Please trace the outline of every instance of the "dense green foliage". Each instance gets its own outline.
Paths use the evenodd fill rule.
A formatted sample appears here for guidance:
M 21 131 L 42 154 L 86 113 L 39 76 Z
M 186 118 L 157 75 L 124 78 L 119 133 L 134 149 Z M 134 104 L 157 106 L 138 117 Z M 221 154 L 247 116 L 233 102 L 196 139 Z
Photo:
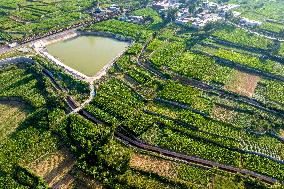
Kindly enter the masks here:
M 49 189 L 48 185 L 44 182 L 42 178 L 35 175 L 30 171 L 23 167 L 19 166 L 17 166 L 15 172 L 15 176 L 14 176 L 17 181 L 18 182 L 23 185 L 26 186 L 31 187 L 29 188 L 34 188 Z
M 0 22 L 1 27 L 0 28 L 4 33 L 5 40 L 9 41 L 12 39 L 20 39 L 23 37 L 31 36 L 35 34 L 41 34 L 51 30 L 62 28 L 72 24 L 77 23 L 79 19 L 90 19 L 90 16 L 86 14 L 80 14 L 81 9 L 91 6 L 92 1 L 88 0 L 79 2 L 75 1 L 61 1 L 57 2 L 47 1 L 23 1 L 19 0 L 13 1 L 9 0 L 5 0 L 0 2 L 0 11 L 5 15 L 1 15 Z M 78 8 L 79 5 L 82 8 Z
M 273 106 L 274 106 L 280 109 L 283 109 L 284 99 L 283 92 L 284 88 L 283 83 L 275 81 L 269 80 L 264 80 L 264 79 L 259 82 L 255 92 L 255 98 L 261 101 L 265 101 L 265 100 Z
M 152 31 L 144 27 L 144 26 L 132 23 L 129 23 L 116 20 L 107 20 L 109 21 L 100 22 L 86 28 L 86 30 L 96 30 L 113 33 L 113 34 L 117 34 L 125 37 L 129 37 L 134 39 L 136 40 L 140 40 L 144 41 L 152 35 Z
M 212 108 L 212 100 L 210 103 L 210 100 L 200 91 L 192 87 L 188 86 L 184 86 L 180 84 L 172 82 L 169 82 L 164 88 L 163 90 L 159 92 L 158 96 L 165 99 L 174 101 L 189 105 L 191 107 L 196 109 L 205 111 L 206 113 L 210 113 Z
M 238 63 L 252 68 L 266 72 L 277 75 L 284 76 L 284 67 L 281 63 L 267 59 L 266 60 L 256 55 L 236 51 L 232 50 L 228 50 L 219 48 L 220 49 L 214 49 L 207 47 L 202 47 L 200 50 L 211 54 L 224 59 Z
M 1 81 L 0 88 L 0 96 L 12 97 L 10 96 L 18 97 L 28 102 L 33 106 L 36 107 L 40 107 L 44 105 L 46 101 L 45 100 L 44 96 L 45 94 L 40 90 L 39 86 L 39 82 L 32 73 L 30 73 L 25 69 L 20 68 L 16 66 L 9 66 L 1 70 L 0 77 Z
M 270 47 L 273 44 L 272 40 L 267 39 L 256 35 L 257 34 L 252 34 L 245 31 L 239 28 L 235 28 L 231 26 L 225 26 L 225 25 L 221 28 L 223 29 L 216 30 L 213 34 L 213 36 L 215 36 L 223 40 L 227 41 L 241 45 L 247 46 L 251 46 L 253 47 L 266 49 Z

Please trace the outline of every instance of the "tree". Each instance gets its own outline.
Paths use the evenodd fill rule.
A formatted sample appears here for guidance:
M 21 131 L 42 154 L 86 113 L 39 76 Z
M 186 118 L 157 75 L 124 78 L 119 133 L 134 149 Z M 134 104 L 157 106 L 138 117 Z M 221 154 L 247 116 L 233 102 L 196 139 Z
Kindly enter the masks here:
M 188 3 L 188 9 L 189 13 L 193 13 L 197 6 L 198 2 L 198 0 L 189 0 Z
M 19 13 L 21 10 L 21 4 L 19 3 L 17 5 Z
M 176 19 L 177 15 L 178 9 L 174 8 L 169 8 L 167 11 L 167 20 L 170 22 L 174 21 Z
M 105 145 L 96 153 L 99 163 L 103 165 L 113 172 L 113 173 L 117 174 L 117 173 L 121 174 L 127 171 L 129 167 L 130 158 L 130 154 L 129 150 L 125 147 L 118 143 L 113 140 L 110 140 L 109 143 L 108 143 Z
M 117 181 L 121 175 L 123 175 L 128 169 L 129 171 L 129 166 L 131 155 L 131 154 L 128 148 L 124 147 L 120 144 L 114 140 L 110 140 L 109 143 L 105 144 L 101 149 L 97 151 L 96 156 L 96 165 L 94 166 L 90 169 L 88 171 L 92 173 L 96 179 L 98 179 L 106 185 L 112 188 L 116 185 Z
M 101 125 L 95 125 L 89 121 L 78 115 L 70 115 L 69 120 L 69 125 L 70 139 L 71 143 L 76 147 L 74 148 L 78 154 L 78 155 L 85 154 L 87 158 L 95 155 L 97 150 L 101 149 L 102 146 L 108 142 L 112 135 L 112 133 L 110 129 Z

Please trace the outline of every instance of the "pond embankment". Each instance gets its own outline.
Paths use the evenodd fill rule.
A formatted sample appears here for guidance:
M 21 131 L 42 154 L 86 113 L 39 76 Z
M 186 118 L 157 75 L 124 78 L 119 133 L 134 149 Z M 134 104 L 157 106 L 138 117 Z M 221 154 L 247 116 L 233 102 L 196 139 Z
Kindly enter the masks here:
M 51 61 L 79 79 L 91 82 L 100 78 L 107 73 L 108 70 L 120 56 L 122 56 L 128 48 L 133 42 L 133 40 L 129 38 L 114 34 L 105 32 L 95 31 L 74 31 L 65 32 L 65 35 L 58 35 L 51 38 L 46 39 L 35 42 L 33 45 L 34 48 L 37 53 Z

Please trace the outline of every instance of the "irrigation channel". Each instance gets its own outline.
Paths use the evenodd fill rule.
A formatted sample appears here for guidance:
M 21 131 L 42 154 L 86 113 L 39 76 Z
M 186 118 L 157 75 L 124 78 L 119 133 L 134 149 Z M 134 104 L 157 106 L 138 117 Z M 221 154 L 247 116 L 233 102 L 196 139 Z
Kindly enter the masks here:
M 152 145 L 146 143 L 138 139 L 134 136 L 121 127 L 119 129 L 115 131 L 115 137 L 117 138 L 126 144 L 130 146 L 136 147 L 143 150 L 160 154 L 167 157 L 176 159 L 177 160 L 182 162 L 193 163 L 201 165 L 208 167 L 215 167 L 221 170 L 223 170 L 232 173 L 241 173 L 241 174 L 250 176 L 261 180 L 267 183 L 272 184 L 279 182 L 278 180 L 252 171 L 246 170 L 248 169 L 242 169 L 231 166 L 226 165 L 204 159 L 198 157 L 185 155 L 185 154 L 175 152 Z M 95 124 L 102 123 L 104 123 L 103 122 L 95 118 L 86 111 L 82 110 L 78 113 Z M 124 132 L 120 131 L 118 130 L 124 130 Z
M 157 153 L 167 157 L 173 158 L 179 161 L 198 164 L 208 167 L 216 167 L 222 170 L 233 173 L 238 173 L 260 179 L 265 182 L 271 184 L 279 182 L 277 179 L 266 176 L 246 169 L 242 169 L 235 167 L 222 164 L 216 162 L 193 156 L 186 155 L 182 153 L 178 153 L 152 145 L 146 143 L 138 139 L 134 136 L 128 131 L 122 127 L 119 127 L 115 132 L 115 137 L 125 143 L 131 146 L 144 150 Z M 95 94 L 94 87 L 92 83 L 90 83 L 90 96 L 85 102 L 80 105 L 69 95 L 65 98 L 68 105 L 71 110 L 71 113 L 78 113 L 82 116 L 90 121 L 95 124 L 100 123 L 104 123 L 92 116 L 90 113 L 83 109 L 85 105 L 89 103 L 93 98 Z M 50 78 L 56 89 L 61 91 L 66 92 L 66 91 L 56 80 L 53 75 L 50 71 L 46 69 L 42 69 L 43 74 Z M 145 67 L 156 74 L 163 76 L 163 74 L 147 65 L 143 64 L 138 60 L 140 66 Z M 18 57 L 13 60 L 17 60 L 14 62 L 22 62 L 24 58 L 24 60 L 29 63 L 33 63 L 33 60 L 27 57 Z M 13 59 L 9 59 L 6 63 L 12 63 Z M 204 86 L 207 89 L 212 87 L 209 86 Z M 142 54 L 145 48 L 145 46 L 141 52 Z M 200 87 L 200 83 L 196 85 Z
M 33 43 L 38 41 L 41 40 L 52 38 L 54 36 L 59 35 L 63 35 L 71 31 L 75 31 L 83 27 L 89 26 L 89 25 L 100 22 L 115 18 L 119 16 L 123 13 L 129 13 L 129 12 L 144 8 L 147 5 L 143 4 L 142 5 L 132 8 L 129 9 L 124 12 L 121 11 L 117 12 L 108 12 L 102 15 L 97 15 L 92 18 L 93 19 L 88 20 L 84 20 L 64 28 L 59 29 L 50 31 L 46 33 L 40 34 L 36 34 L 29 37 L 27 37 L 17 41 L 13 41 L 17 43 L 16 47 L 10 48 L 9 49 L 8 45 L 2 46 L 0 46 L 0 55 L 11 51 L 15 49 L 23 47 L 28 45 L 32 45 Z
M 148 151 L 158 153 L 167 157 L 173 158 L 180 161 L 184 162 L 193 163 L 199 164 L 208 167 L 216 167 L 222 170 L 233 173 L 240 173 L 244 175 L 248 175 L 255 178 L 259 179 L 267 183 L 272 184 L 279 182 L 278 180 L 270 177 L 265 176 L 255 172 L 226 165 L 204 159 L 198 157 L 190 156 L 184 154 L 171 151 L 155 146 L 146 143 L 138 139 L 127 131 L 127 130 L 120 126 L 115 132 L 115 136 L 120 140 L 125 143 L 131 146 Z M 104 122 L 101 121 L 92 116 L 88 111 L 81 109 L 83 108 L 78 108 L 77 103 L 73 100 L 71 96 L 67 96 L 66 100 L 70 108 L 73 110 L 77 109 L 77 112 L 82 116 L 90 121 L 95 124 L 100 124 Z M 48 70 L 43 70 L 43 73 L 45 73 L 57 87 L 58 90 L 64 90 L 56 81 L 53 77 Z
M 249 105 L 264 111 L 280 117 L 284 118 L 284 112 L 281 110 L 269 107 L 268 107 L 264 104 L 263 103 L 245 96 L 226 91 L 217 87 L 211 85 L 195 79 L 186 77 L 174 72 L 170 70 L 166 70 L 169 71 L 171 76 L 173 80 L 177 81 L 185 85 L 189 85 L 193 87 L 195 87 L 205 92 L 218 94 L 220 97 L 224 97 L 228 99 L 248 104 Z M 147 41 L 145 45 L 142 49 L 139 56 L 137 61 L 139 66 L 147 70 L 152 73 L 156 76 L 164 80 L 165 80 L 169 79 L 165 76 L 165 74 L 153 67 L 150 62 L 143 62 L 142 59 L 142 55 L 144 52 L 147 46 L 154 37 L 153 35 L 152 38 L 148 41 Z M 260 75 L 259 73 L 260 77 L 267 76 L 262 74 L 262 71 Z M 208 56 L 211 54 L 204 54 Z M 270 74 L 273 76 L 275 75 Z M 284 77 L 283 80 L 284 82 Z
M 222 170 L 232 173 L 238 173 L 256 178 L 261 180 L 267 183 L 272 184 L 279 182 L 277 179 L 266 176 L 246 169 L 242 169 L 231 166 L 226 165 L 216 162 L 193 156 L 186 155 L 182 153 L 179 153 L 165 149 L 152 145 L 146 143 L 138 139 L 125 129 L 123 127 L 119 127 L 115 132 L 115 137 L 123 142 L 128 145 L 134 147 L 151 152 L 155 152 L 167 157 L 175 159 L 182 162 L 193 163 L 201 165 L 208 167 L 215 167 Z M 82 104 L 78 106 L 76 101 L 69 95 L 66 97 L 66 101 L 70 109 L 72 110 L 71 113 L 78 113 L 85 118 L 89 120 L 94 124 L 103 123 L 103 121 L 101 121 L 92 116 L 89 112 L 83 109 L 85 104 L 87 104 L 93 99 L 94 95 L 94 88 L 91 89 L 90 97 Z M 43 68 L 42 73 L 48 77 L 52 82 L 56 89 L 65 92 L 67 91 L 57 82 L 52 73 L 48 70 Z M 24 60 L 29 63 L 34 63 L 33 60 L 28 57 L 17 57 L 19 58 L 10 59 L 0 62 L 0 65 L 11 63 L 18 63 Z

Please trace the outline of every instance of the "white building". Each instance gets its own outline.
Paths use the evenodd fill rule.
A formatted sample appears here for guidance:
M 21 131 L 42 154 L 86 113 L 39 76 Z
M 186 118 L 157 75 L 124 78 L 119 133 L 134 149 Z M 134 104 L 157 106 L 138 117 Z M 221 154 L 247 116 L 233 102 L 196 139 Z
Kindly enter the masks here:
M 153 4 L 153 8 L 157 9 L 158 10 L 166 10 L 170 8 L 178 8 L 180 4 L 178 0 L 165 0 L 163 1 L 159 1 Z
M 118 5 L 114 4 L 113 4 L 109 7 L 108 8 L 109 10 L 113 12 L 119 12 L 120 11 L 120 7 Z
M 15 42 L 8 44 L 9 48 L 13 48 L 17 46 L 19 44 Z
M 247 26 L 256 27 L 262 25 L 262 22 L 248 19 L 249 18 L 242 18 L 240 21 L 240 23 Z
M 241 13 L 236 11 L 233 11 L 232 13 L 234 17 L 240 17 L 241 15 Z
M 121 17 L 117 20 L 128 22 L 136 23 L 140 24 L 138 23 L 143 23 L 145 22 L 145 18 L 142 16 L 136 16 L 132 15 L 128 16 L 125 15 Z
M 190 18 L 184 17 L 186 18 L 177 18 L 175 22 L 177 24 L 185 25 L 188 24 L 188 23 L 194 21 Z

